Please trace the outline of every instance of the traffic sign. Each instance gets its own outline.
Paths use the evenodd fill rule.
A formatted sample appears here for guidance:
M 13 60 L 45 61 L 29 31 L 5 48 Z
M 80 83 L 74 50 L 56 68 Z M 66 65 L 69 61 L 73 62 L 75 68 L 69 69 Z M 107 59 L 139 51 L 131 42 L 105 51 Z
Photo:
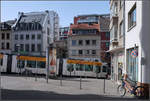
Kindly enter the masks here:
M 136 51 L 135 49 L 131 52 L 131 56 L 134 58 L 136 58 L 138 55 L 137 49 Z

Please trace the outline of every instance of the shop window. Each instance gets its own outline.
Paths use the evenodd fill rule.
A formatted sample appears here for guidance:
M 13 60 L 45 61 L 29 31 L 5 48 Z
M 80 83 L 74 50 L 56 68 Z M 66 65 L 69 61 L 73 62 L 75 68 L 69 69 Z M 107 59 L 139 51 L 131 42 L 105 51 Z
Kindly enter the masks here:
M 131 80 L 136 81 L 138 80 L 138 48 L 131 48 L 133 49 L 128 49 L 127 52 L 127 64 L 126 62 L 127 66 L 127 72 L 128 76 Z M 134 51 L 136 56 L 133 56 L 133 53 Z

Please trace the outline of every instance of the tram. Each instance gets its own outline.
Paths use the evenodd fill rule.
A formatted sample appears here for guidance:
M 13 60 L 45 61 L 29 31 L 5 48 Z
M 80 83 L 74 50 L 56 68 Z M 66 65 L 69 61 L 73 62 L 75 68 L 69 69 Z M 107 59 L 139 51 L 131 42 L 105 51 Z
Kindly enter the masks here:
M 81 60 L 63 59 L 56 59 L 56 62 L 55 71 L 52 73 L 56 75 L 73 76 L 78 76 L 95 77 L 101 77 L 106 78 L 107 74 L 108 67 L 107 64 L 99 62 L 89 61 L 85 60 Z M 29 71 L 34 74 L 42 74 L 46 75 L 47 74 L 46 61 L 46 57 L 40 57 L 28 56 L 24 56 L 8 55 L 0 54 L 0 62 L 1 72 L 12 73 L 23 73 L 27 71 Z M 51 74 L 51 72 L 48 73 Z M 51 66 L 50 67 L 51 69 Z

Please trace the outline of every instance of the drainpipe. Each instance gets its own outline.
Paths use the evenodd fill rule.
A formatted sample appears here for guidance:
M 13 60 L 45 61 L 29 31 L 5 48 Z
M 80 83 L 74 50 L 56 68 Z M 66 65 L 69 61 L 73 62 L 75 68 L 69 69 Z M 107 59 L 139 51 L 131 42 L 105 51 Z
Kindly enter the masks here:
M 125 52 L 125 32 L 126 34 L 125 30 L 126 32 L 125 27 L 125 0 L 122 2 L 124 2 L 123 7 L 123 42 L 124 54 L 124 68 L 126 72 L 126 67 L 125 69 L 126 64 L 125 66 L 126 62 L 125 57 L 126 57 Z

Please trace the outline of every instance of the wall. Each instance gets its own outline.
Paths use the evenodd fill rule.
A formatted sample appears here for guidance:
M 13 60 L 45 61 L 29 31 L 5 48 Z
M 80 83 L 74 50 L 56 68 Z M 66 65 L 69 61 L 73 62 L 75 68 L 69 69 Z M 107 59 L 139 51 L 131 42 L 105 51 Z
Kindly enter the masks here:
M 76 58 L 100 58 L 100 50 L 101 52 L 100 45 L 100 35 L 74 35 L 76 36 L 72 36 L 68 37 L 68 51 L 69 57 Z M 82 55 L 78 56 L 80 55 L 74 56 L 71 55 L 71 50 L 81 50 L 79 49 L 84 50 L 93 50 L 97 50 L 96 54 L 98 55 L 84 55 L 80 56 Z M 85 44 L 85 40 L 91 40 L 89 41 L 94 40 L 98 40 L 96 42 L 96 46 L 88 45 L 87 47 Z M 76 46 L 72 46 L 72 40 L 77 40 L 77 45 Z M 78 40 L 83 40 L 83 45 L 82 46 L 78 45 Z M 84 51 L 83 50 L 83 54 L 84 54 Z M 90 44 L 92 44 L 91 41 Z

